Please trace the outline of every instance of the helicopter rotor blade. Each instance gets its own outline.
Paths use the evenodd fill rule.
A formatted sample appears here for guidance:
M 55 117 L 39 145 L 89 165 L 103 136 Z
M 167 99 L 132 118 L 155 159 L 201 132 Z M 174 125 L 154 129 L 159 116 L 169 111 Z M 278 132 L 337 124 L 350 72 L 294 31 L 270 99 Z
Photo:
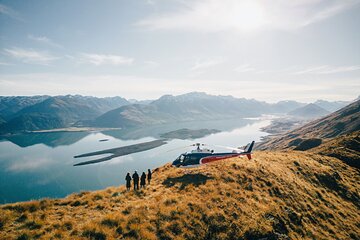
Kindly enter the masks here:
M 238 147 L 238 148 L 226 146 L 220 145 L 213 145 L 211 146 L 218 147 L 226 149 L 235 151 L 240 152 L 238 151 L 242 152 L 244 151 L 242 148 Z
M 192 147 L 192 145 L 186 145 L 188 146 L 184 146 L 171 149 L 166 151 L 167 152 L 169 152 L 181 149 Z

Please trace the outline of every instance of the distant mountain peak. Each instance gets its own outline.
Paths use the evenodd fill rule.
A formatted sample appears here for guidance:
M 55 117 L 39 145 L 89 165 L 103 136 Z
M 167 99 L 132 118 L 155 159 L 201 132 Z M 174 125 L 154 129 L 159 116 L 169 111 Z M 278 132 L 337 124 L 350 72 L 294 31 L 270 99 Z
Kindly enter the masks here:
M 324 116 L 330 113 L 330 112 L 317 105 L 313 103 L 311 103 L 301 107 L 289 112 L 288 115 L 304 118 L 314 118 L 322 116 Z

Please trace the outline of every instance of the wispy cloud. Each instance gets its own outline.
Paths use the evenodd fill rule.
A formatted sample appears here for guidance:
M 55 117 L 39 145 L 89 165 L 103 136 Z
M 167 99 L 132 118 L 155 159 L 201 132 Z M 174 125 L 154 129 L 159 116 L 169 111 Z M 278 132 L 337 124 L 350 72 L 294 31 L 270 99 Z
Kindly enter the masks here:
M 0 61 L 0 66 L 11 66 L 12 64 L 2 61 Z
M 53 61 L 58 59 L 58 57 L 53 56 L 49 53 L 44 51 L 39 51 L 31 49 L 26 49 L 14 47 L 15 48 L 8 48 L 4 49 L 5 54 L 21 61 L 25 63 L 47 65 Z
M 9 7 L 4 5 L 5 4 L 0 4 L 0 14 L 2 14 L 14 19 L 21 21 L 25 21 L 23 19 L 18 12 Z
M 152 68 L 157 67 L 161 64 L 155 61 L 144 61 L 144 64 L 149 67 L 154 67 Z
M 248 72 L 252 72 L 257 70 L 249 64 L 243 64 L 245 65 L 241 65 L 235 68 L 234 70 L 237 72 L 241 73 Z
M 343 66 L 333 67 L 335 66 L 321 65 L 323 66 L 318 66 L 306 68 L 302 70 L 294 72 L 296 73 L 294 74 L 331 74 L 349 72 L 356 71 L 360 70 L 360 65 L 348 66 Z
M 93 64 L 97 66 L 104 65 L 130 65 L 135 61 L 133 60 L 135 59 L 118 55 L 94 54 L 84 53 L 83 53 L 81 55 L 82 60 L 80 61 L 85 62 L 87 62 Z
M 147 18 L 137 22 L 137 25 L 153 29 L 163 29 L 167 30 L 171 29 L 210 32 L 237 31 L 252 31 L 261 29 L 292 30 L 300 28 L 331 17 L 359 3 L 359 0 L 298 0 L 294 1 L 284 0 L 273 1 L 263 0 L 195 0 L 197 1 L 185 2 L 181 10 Z
M 21 159 L 18 161 L 11 163 L 10 167 L 9 165 L 7 169 L 7 170 L 11 172 L 22 172 L 35 171 L 45 167 L 47 167 L 52 163 L 49 159 L 45 158 L 39 158 L 35 159 Z
M 35 41 L 39 43 L 45 44 L 50 46 L 55 47 L 61 48 L 62 47 L 61 45 L 56 43 L 52 40 L 47 37 L 43 36 L 36 36 L 29 34 L 28 37 L 28 39 Z
M 224 61 L 224 59 L 220 57 L 218 58 L 209 59 L 201 61 L 197 61 L 191 68 L 191 70 L 196 71 L 201 70 L 218 65 L 223 63 Z
M 152 5 L 156 4 L 154 0 L 145 0 L 146 4 Z

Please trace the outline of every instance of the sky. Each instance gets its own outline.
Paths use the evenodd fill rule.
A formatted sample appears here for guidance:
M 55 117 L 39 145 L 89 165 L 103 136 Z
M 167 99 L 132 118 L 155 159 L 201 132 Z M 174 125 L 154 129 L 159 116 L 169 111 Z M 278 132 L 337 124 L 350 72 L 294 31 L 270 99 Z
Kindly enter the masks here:
M 120 96 L 130 99 L 154 99 L 166 94 L 176 95 L 196 91 L 217 95 L 229 95 L 273 102 L 284 100 L 311 102 L 318 99 L 331 100 L 351 100 L 360 96 L 360 0 L 142 0 L 65 0 L 59 1 L 37 0 L 28 1 L 12 0 L 0 0 L 0 95 L 55 95 L 76 94 L 98 96 Z

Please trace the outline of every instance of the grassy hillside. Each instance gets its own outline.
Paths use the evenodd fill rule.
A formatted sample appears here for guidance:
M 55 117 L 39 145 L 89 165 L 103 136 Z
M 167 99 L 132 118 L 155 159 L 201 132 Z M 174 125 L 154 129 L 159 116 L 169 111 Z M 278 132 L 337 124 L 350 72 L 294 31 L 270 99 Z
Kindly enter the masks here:
M 4 239 L 27 239 L 31 238 L 48 239 L 199 239 L 360 239 L 360 175 L 355 169 L 336 159 L 306 152 L 290 151 L 288 152 L 255 152 L 253 160 L 236 159 L 191 170 L 178 169 L 167 165 L 154 170 L 152 184 L 145 189 L 137 192 L 126 192 L 124 186 L 109 188 L 101 191 L 73 194 L 64 199 L 44 200 L 0 206 L 0 236 Z
M 328 156 L 335 157 L 342 160 L 348 164 L 355 167 L 360 169 L 360 131 L 356 131 L 356 132 L 335 138 L 330 140 L 311 150 L 313 152 Z

